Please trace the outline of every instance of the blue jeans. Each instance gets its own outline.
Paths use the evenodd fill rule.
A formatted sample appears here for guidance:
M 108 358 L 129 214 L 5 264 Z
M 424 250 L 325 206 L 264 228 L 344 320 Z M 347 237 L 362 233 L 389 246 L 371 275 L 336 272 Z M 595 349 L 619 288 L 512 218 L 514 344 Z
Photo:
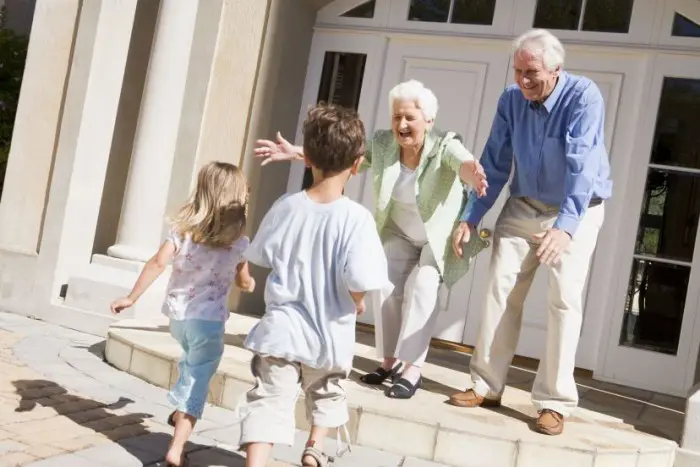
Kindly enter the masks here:
M 193 319 L 189 320 L 170 320 L 170 333 L 176 339 L 183 349 L 183 354 L 179 363 L 179 376 L 176 383 L 168 394 L 168 400 L 179 411 L 200 419 L 208 396 L 209 384 L 218 367 L 224 351 L 224 336 L 225 322 L 211 321 Z

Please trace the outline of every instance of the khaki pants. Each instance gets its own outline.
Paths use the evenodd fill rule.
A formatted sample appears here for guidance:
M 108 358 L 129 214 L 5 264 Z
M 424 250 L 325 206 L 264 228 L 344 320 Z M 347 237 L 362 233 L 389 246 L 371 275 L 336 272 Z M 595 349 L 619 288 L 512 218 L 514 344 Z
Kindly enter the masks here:
M 429 245 L 417 245 L 405 237 L 396 233 L 389 228 L 382 233 L 383 244 L 387 259 L 389 280 L 393 285 L 393 291 L 387 296 L 385 292 L 372 292 L 380 296 L 373 306 L 373 310 L 382 309 L 376 321 L 376 345 L 380 358 L 394 357 L 401 361 L 420 366 L 424 363 L 440 309 L 436 306 L 441 279 L 435 258 Z
M 552 227 L 557 217 L 559 208 L 525 198 L 509 198 L 496 224 L 485 309 L 482 317 L 481 326 L 470 367 L 475 393 L 491 398 L 500 397 L 504 389 L 508 370 L 516 348 L 522 323 L 523 305 L 539 264 L 536 252 L 538 245 L 533 243 L 532 236 Z M 592 255 L 604 217 L 603 204 L 589 208 L 561 261 L 549 268 L 548 315 L 546 350 L 540 362 L 532 393 L 532 400 L 537 410 L 551 409 L 567 417 L 578 404 L 578 394 L 574 379 L 575 358 L 582 321 L 582 297 Z
M 295 429 L 295 408 L 300 389 L 304 392 L 308 418 L 314 426 L 332 428 L 340 427 L 348 423 L 349 417 L 345 390 L 341 385 L 341 381 L 347 378 L 347 372 L 340 370 L 334 371 L 320 370 L 274 357 L 255 355 L 251 365 L 255 380 L 255 386 L 246 394 L 245 399 L 237 410 L 241 419 L 241 431 L 240 446 L 257 442 L 293 445 Z

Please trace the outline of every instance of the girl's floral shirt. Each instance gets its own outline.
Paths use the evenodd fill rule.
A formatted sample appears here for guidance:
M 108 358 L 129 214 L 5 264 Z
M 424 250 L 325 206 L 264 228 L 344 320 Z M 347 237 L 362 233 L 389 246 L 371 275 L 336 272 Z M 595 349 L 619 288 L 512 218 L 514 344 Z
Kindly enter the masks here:
M 212 321 L 226 321 L 230 315 L 227 304 L 228 292 L 236 277 L 236 266 L 243 261 L 242 256 L 250 241 L 248 237 L 242 237 L 228 247 L 214 248 L 192 242 L 189 236 L 183 237 L 171 230 L 166 240 L 172 242 L 176 250 L 172 265 L 172 270 L 162 311 L 168 317 L 175 320 L 198 319 Z

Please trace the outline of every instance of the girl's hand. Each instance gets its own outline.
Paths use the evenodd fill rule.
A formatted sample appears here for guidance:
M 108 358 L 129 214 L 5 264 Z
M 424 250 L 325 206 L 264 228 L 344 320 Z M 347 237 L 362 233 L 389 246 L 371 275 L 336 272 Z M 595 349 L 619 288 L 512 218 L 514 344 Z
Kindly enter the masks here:
M 124 310 L 133 306 L 134 300 L 127 297 L 122 297 L 112 302 L 110 306 L 111 312 L 114 314 L 119 314 Z
M 278 131 L 276 137 L 276 142 L 262 139 L 256 141 L 256 145 L 254 152 L 256 157 L 264 158 L 260 166 L 264 166 L 271 162 L 294 160 L 302 160 L 299 149 L 294 146 L 281 135 Z

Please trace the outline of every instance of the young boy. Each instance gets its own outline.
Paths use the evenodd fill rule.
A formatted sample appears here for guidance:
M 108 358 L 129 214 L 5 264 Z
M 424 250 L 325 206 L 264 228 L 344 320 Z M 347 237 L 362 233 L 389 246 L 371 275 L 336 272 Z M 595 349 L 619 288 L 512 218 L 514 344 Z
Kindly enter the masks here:
M 356 173 L 363 159 L 365 135 L 364 127 L 356 112 L 331 105 L 320 105 L 310 110 L 303 127 L 305 163 L 312 169 L 314 184 L 308 190 L 281 197 L 265 216 L 257 234 L 244 255 L 248 261 L 270 269 L 265 291 L 266 313 L 249 334 L 244 345 L 255 353 L 251 366 L 256 382 L 239 408 L 242 422 L 240 446 L 247 451 L 247 467 L 265 466 L 273 444 L 293 444 L 295 425 L 295 406 L 300 387 L 304 391 L 308 416 L 313 424 L 302 458 L 302 466 L 327 466 L 327 457 L 323 452 L 322 444 L 330 429 L 343 427 L 349 419 L 344 389 L 341 384 L 351 370 L 354 352 L 356 315 L 364 311 L 364 292 L 383 288 L 388 282 L 386 258 L 371 213 L 359 204 L 343 196 L 343 190 L 350 177 Z

